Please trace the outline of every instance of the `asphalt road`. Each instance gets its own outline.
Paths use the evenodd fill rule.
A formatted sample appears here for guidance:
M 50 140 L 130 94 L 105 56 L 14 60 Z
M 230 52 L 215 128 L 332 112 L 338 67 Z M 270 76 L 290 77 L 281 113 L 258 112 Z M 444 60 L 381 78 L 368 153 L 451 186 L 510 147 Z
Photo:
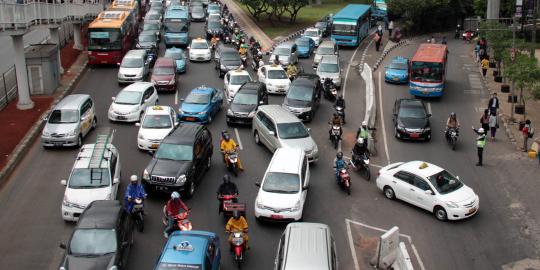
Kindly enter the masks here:
M 310 188 L 304 210 L 304 221 L 327 223 L 331 228 L 336 239 L 340 269 L 354 269 L 345 218 L 386 229 L 398 224 L 402 233 L 410 235 L 427 269 L 495 269 L 506 263 L 526 257 L 534 257 L 534 246 L 520 233 L 518 221 L 509 217 L 509 200 L 501 187 L 489 183 L 492 179 L 498 183 L 505 184 L 487 158 L 484 168 L 475 168 L 474 134 L 467 129 L 476 121 L 478 113 L 474 109 L 486 94 L 466 95 L 463 90 L 472 88 L 466 79 L 467 74 L 478 70 L 463 68 L 471 60 L 461 44 L 451 40 L 447 91 L 443 98 L 431 101 L 433 138 L 429 143 L 413 143 L 397 141 L 391 131 L 391 108 L 396 97 L 408 97 L 407 87 L 381 84 L 383 119 L 386 129 L 388 155 L 392 162 L 419 159 L 435 163 L 451 170 L 480 195 L 481 206 L 479 213 L 473 218 L 458 222 L 439 222 L 431 214 L 400 202 L 388 201 L 376 188 L 374 181 L 368 182 L 353 173 L 352 195 L 348 196 L 335 185 L 331 165 L 335 152 L 327 138 L 328 120 L 332 112 L 331 104 L 324 99 L 312 123 L 307 124 L 321 152 L 320 160 L 312 166 Z M 36 141 L 0 193 L 0 227 L 3 232 L 0 236 L 0 269 L 56 269 L 63 252 L 57 244 L 68 239 L 75 225 L 62 221 L 60 210 L 64 189 L 59 180 L 68 176 L 78 149 L 45 150 Z M 285 226 L 281 224 L 259 224 L 254 219 L 253 206 L 257 188 L 254 183 L 260 181 L 272 154 L 265 148 L 255 145 L 249 127 L 237 127 L 243 150 L 239 152 L 247 170 L 234 179 L 240 190 L 240 200 L 248 203 L 247 216 L 250 227 L 250 249 L 244 269 L 272 269 L 278 240 Z M 93 142 L 97 134 L 115 129 L 114 144 L 119 148 L 122 174 L 120 199 L 130 174 L 139 175 L 151 157 L 136 148 L 137 128 L 132 124 L 109 123 L 106 114 L 112 98 L 121 89 L 116 82 L 117 68 L 90 68 L 82 77 L 74 93 L 90 93 L 95 100 L 98 114 L 98 129 L 85 139 L 86 144 Z M 193 209 L 191 217 L 195 229 L 214 231 L 222 236 L 222 250 L 227 248 L 224 231 L 225 221 L 218 215 L 215 194 L 225 170 L 219 152 L 215 150 L 211 169 L 197 188 L 194 198 L 185 202 Z M 151 195 L 145 204 L 147 216 L 144 234 L 136 233 L 135 243 L 130 255 L 128 269 L 152 269 L 165 242 L 162 235 L 161 208 L 168 197 Z M 364 115 L 364 85 L 355 69 L 351 68 L 346 87 L 347 115 L 343 145 L 344 152 L 348 153 L 354 143 L 354 134 Z M 186 96 L 190 89 L 203 84 L 223 89 L 223 83 L 210 63 L 188 63 L 186 74 L 180 75 L 178 98 L 173 94 L 160 94 L 159 103 L 176 107 L 175 100 Z M 450 111 L 457 111 L 463 129 L 457 150 L 453 153 L 445 144 L 442 133 L 444 122 Z M 374 177 L 378 166 L 387 164 L 382 128 L 379 123 L 377 134 L 379 154 L 372 159 Z M 225 108 L 209 126 L 214 138 L 214 147 L 218 147 L 219 132 L 224 129 L 233 130 L 225 125 Z M 348 61 L 358 61 L 364 44 L 352 60 L 354 50 L 343 49 L 340 56 L 345 75 Z M 411 45 L 392 53 L 411 57 L 417 46 Z M 223 252 L 222 269 L 234 269 L 229 253 Z M 191 26 L 193 38 L 203 34 L 203 23 L 195 23 Z M 307 72 L 313 60 L 301 60 L 301 64 Z M 272 96 L 269 102 L 281 104 L 282 96 Z M 376 56 L 374 49 L 370 48 L 368 62 Z M 374 80 L 378 86 L 378 71 Z

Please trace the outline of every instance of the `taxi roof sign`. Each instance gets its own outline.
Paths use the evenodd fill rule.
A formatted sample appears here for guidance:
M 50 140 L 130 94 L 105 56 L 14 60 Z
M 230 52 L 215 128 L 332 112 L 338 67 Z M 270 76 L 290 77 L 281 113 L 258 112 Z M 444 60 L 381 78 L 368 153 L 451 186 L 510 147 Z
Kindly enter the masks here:
M 422 162 L 419 167 L 419 169 L 424 169 L 428 167 L 428 164 L 426 162 Z
M 184 241 L 179 244 L 179 245 L 172 247 L 177 251 L 189 251 L 189 252 L 193 251 L 194 248 L 193 247 L 189 242 L 190 241 Z
M 154 110 L 163 110 L 163 109 L 160 105 L 156 105 L 151 108 Z

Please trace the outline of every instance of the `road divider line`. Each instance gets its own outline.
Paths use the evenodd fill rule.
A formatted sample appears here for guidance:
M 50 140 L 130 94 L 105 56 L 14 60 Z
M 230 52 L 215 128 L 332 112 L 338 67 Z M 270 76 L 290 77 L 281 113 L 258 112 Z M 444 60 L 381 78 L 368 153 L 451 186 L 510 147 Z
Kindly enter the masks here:
M 432 114 L 431 105 L 431 104 L 432 103 L 428 102 L 427 101 L 428 113 Z
M 350 69 L 351 63 L 354 59 L 358 50 L 361 46 L 358 46 L 355 50 L 350 60 L 349 61 L 343 84 L 343 88 L 342 95 L 344 99 L 345 97 L 347 86 L 348 77 Z
M 351 249 L 352 256 L 354 264 L 355 270 L 360 270 L 360 269 L 356 253 L 354 246 L 354 239 L 353 239 L 349 221 L 350 220 L 346 219 L 346 226 L 350 249 Z
M 421 269 L 424 270 L 425 270 L 425 266 L 424 266 L 422 261 L 416 248 L 415 245 L 412 244 L 412 241 L 410 244 L 417 259 L 418 264 L 419 264 Z
M 390 157 L 388 147 L 386 131 L 384 120 L 385 120 L 383 112 L 382 91 L 381 73 L 379 70 L 378 77 L 378 83 L 379 103 L 379 108 L 381 117 L 380 119 L 382 128 L 383 138 L 383 142 L 385 150 L 385 152 L 387 160 L 387 164 L 390 164 Z
M 177 105 L 178 105 L 178 95 L 179 91 L 177 90 L 175 94 L 174 104 Z
M 243 150 L 242 142 L 241 141 L 238 130 L 237 128 L 234 128 L 234 131 L 237 138 L 238 145 L 241 151 L 242 150 Z

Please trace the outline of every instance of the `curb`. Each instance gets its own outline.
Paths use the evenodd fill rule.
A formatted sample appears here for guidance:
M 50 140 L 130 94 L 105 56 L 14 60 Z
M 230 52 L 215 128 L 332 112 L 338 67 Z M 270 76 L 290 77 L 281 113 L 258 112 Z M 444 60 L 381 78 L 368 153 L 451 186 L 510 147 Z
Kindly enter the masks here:
M 400 45 L 404 45 L 405 46 L 410 44 L 408 40 L 402 40 L 397 43 L 393 45 L 389 48 L 383 51 L 381 55 L 377 60 L 374 65 L 373 68 L 374 71 L 377 70 L 380 65 L 384 59 L 388 54 L 389 53 L 396 48 L 402 46 Z
M 0 172 L 0 187 L 7 180 L 9 176 L 14 170 L 20 161 L 28 151 L 30 147 L 37 137 L 40 131 L 44 124 L 43 117 L 47 115 L 54 106 L 64 97 L 73 90 L 74 86 L 78 83 L 80 79 L 82 74 L 87 70 L 87 66 L 88 60 L 85 60 L 80 69 L 72 80 L 68 84 L 64 86 L 59 86 L 64 88 L 61 94 L 55 99 L 53 101 L 50 106 L 38 119 L 29 130 L 23 138 L 17 145 L 11 154 L 4 168 Z M 84 55 L 84 50 L 80 55 Z

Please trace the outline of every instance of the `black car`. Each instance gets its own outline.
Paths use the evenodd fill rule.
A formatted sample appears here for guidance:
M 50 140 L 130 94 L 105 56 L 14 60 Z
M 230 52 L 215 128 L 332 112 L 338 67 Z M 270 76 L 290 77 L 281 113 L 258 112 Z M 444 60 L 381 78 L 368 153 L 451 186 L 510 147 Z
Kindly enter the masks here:
M 315 23 L 315 28 L 317 28 L 323 33 L 323 37 L 325 37 L 329 35 L 331 31 L 331 24 L 327 21 L 319 21 Z
M 137 39 L 136 46 L 137 49 L 145 49 L 148 51 L 154 50 L 159 47 L 158 46 L 158 38 L 157 38 L 154 30 L 148 30 L 140 33 Z
M 229 71 L 238 69 L 242 65 L 242 61 L 238 52 L 235 48 L 229 47 L 223 45 L 219 45 L 215 55 L 216 60 L 216 64 L 215 68 L 219 73 L 219 77 L 221 78 Z
M 158 42 L 159 42 L 161 35 L 161 24 L 158 22 L 152 21 L 148 21 L 150 22 L 146 22 L 143 24 L 142 31 L 155 31 Z
M 314 74 L 300 74 L 291 84 L 285 98 L 282 106 L 289 111 L 294 114 L 299 118 L 305 121 L 312 121 L 315 111 L 320 104 L 321 98 L 322 86 L 319 76 Z
M 213 35 L 215 35 L 219 37 L 221 37 L 223 33 L 223 25 L 218 21 L 207 21 L 207 23 L 205 25 L 206 38 L 209 39 L 211 39 Z
M 431 138 L 431 128 L 429 119 L 431 115 L 427 110 L 423 101 L 418 99 L 397 99 L 394 105 L 393 114 L 393 120 L 395 129 L 394 134 L 396 138 L 400 139 L 423 140 L 429 141 Z
M 205 21 L 206 19 L 206 10 L 204 9 L 202 5 L 196 5 L 191 8 L 191 20 L 194 21 Z
M 113 200 L 101 200 L 90 203 L 82 214 L 67 244 L 61 243 L 60 247 L 66 250 L 59 268 L 62 269 L 125 269 L 127 262 L 129 252 L 133 239 L 131 220 L 121 205 L 119 201 Z
M 178 190 L 184 192 L 186 197 L 191 198 L 195 191 L 195 187 L 202 178 L 205 172 L 210 168 L 213 149 L 211 133 L 205 126 L 194 123 L 183 123 L 163 139 L 158 149 L 154 154 L 152 159 L 144 171 L 142 179 L 147 191 L 160 191 L 169 192 Z
M 227 112 L 226 120 L 227 124 L 251 124 L 257 110 L 260 105 L 268 105 L 268 93 L 265 84 L 260 82 L 245 82 L 234 96 L 234 97 Z

